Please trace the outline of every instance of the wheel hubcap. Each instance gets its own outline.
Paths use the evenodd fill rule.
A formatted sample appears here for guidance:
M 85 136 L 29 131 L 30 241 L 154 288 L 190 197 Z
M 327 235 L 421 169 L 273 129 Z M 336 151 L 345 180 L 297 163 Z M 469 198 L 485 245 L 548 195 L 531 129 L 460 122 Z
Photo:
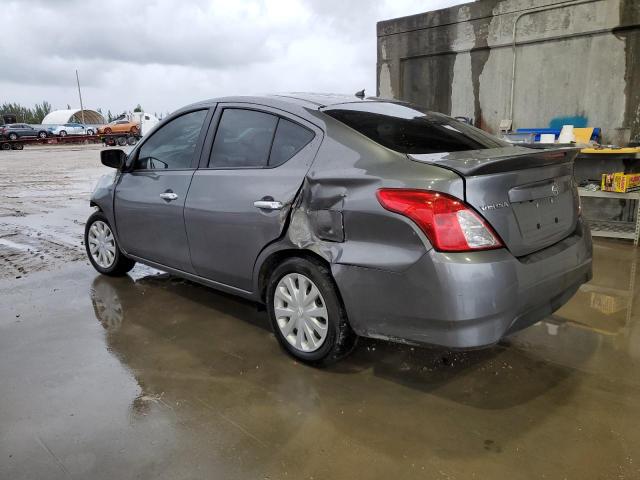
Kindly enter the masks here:
M 328 314 L 324 300 L 317 286 L 306 276 L 295 273 L 290 273 L 281 278 L 276 288 L 274 298 L 274 310 L 277 324 L 283 336 L 291 346 L 302 352 L 313 352 L 322 346 L 326 338 L 328 330 Z
M 104 221 L 95 221 L 91 226 L 89 230 L 88 237 L 89 251 L 94 261 L 102 268 L 108 268 L 112 266 L 115 260 L 116 252 L 116 248 L 115 239 L 109 226 Z

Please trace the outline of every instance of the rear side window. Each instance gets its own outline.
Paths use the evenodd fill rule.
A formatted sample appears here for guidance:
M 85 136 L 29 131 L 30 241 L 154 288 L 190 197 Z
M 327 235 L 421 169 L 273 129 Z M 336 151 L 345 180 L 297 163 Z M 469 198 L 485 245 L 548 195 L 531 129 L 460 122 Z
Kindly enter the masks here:
M 159 128 L 141 147 L 134 168 L 139 169 L 186 169 L 191 168 L 198 140 L 208 110 L 200 110 L 182 115 Z
M 278 124 L 269 160 L 269 166 L 275 167 L 284 163 L 295 155 L 314 138 L 314 133 L 310 130 L 285 119 L 281 118 Z
M 495 148 L 502 147 L 508 144 L 481 130 L 439 113 L 425 111 L 413 105 L 382 102 L 359 103 L 354 106 L 347 104 L 324 110 L 325 113 L 349 126 L 377 143 L 397 152 L 408 154 L 424 154 Z
M 221 168 L 263 167 L 267 165 L 270 150 L 278 120 L 277 116 L 257 111 L 238 109 L 225 109 L 222 114 L 216 134 L 211 154 L 209 166 Z
M 315 137 L 313 132 L 295 123 L 272 114 L 257 111 L 233 108 L 228 108 L 223 111 L 216 134 L 208 167 L 217 168 L 256 168 L 275 167 L 284 163 L 295 155 Z

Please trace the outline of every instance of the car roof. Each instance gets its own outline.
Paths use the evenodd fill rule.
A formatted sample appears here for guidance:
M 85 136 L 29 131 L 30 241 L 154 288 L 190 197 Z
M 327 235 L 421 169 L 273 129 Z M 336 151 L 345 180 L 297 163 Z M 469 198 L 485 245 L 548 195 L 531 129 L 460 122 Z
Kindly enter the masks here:
M 171 117 L 186 110 L 190 110 L 200 107 L 209 107 L 217 103 L 251 103 L 281 109 L 307 118 L 310 110 L 318 110 L 324 107 L 350 103 L 386 102 L 397 103 L 395 100 L 372 97 L 361 98 L 351 94 L 294 92 L 292 93 L 284 93 L 250 96 L 231 96 L 214 98 L 194 103 L 179 109 L 172 114 Z

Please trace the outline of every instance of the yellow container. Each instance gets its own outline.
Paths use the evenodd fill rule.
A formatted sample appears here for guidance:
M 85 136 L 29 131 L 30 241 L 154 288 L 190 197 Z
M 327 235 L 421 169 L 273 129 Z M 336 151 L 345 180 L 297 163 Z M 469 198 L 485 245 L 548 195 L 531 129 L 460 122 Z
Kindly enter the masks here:
M 636 190 L 640 190 L 640 174 L 625 174 L 621 172 L 606 174 L 602 174 L 601 187 L 601 191 L 622 192 L 628 192 Z

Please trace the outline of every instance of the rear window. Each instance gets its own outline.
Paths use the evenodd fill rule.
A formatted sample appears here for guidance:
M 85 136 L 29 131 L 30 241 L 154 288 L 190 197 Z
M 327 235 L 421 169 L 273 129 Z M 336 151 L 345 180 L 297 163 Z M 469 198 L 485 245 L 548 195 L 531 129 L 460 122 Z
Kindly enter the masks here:
M 442 114 L 423 110 L 419 106 L 382 102 L 363 102 L 355 104 L 345 104 L 323 110 L 327 114 L 359 132 L 379 144 L 398 152 L 408 154 L 422 154 L 485 149 L 502 147 L 508 144 L 479 129 Z

